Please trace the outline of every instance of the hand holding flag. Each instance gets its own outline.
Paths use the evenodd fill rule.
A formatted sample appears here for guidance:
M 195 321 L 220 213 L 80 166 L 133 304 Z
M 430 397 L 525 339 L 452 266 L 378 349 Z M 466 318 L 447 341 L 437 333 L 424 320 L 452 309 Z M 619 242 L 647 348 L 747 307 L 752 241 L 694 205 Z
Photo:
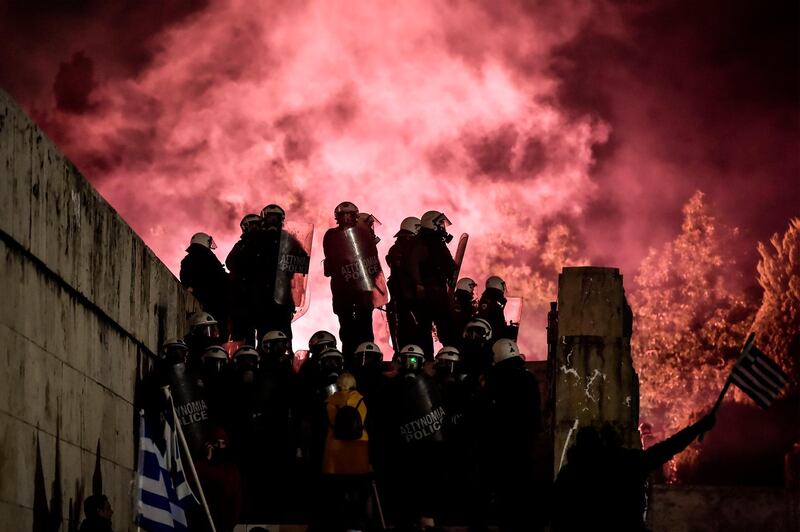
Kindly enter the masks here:
M 737 386 L 763 409 L 767 409 L 778 396 L 789 381 L 789 377 L 781 368 L 754 345 L 755 333 L 750 333 L 744 347 L 710 414 L 715 414 L 719 407 L 731 383 Z M 704 434 L 698 439 L 702 442 Z

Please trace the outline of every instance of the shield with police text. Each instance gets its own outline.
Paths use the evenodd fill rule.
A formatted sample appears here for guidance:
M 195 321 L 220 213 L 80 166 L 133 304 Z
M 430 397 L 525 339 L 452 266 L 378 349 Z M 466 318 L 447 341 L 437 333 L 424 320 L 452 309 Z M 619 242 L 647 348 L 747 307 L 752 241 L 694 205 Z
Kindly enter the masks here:
M 192 456 L 196 459 L 205 455 L 205 447 L 210 431 L 209 405 L 204 388 L 200 385 L 201 381 L 195 373 L 187 370 L 185 364 L 180 363 L 172 366 L 169 372 L 169 385 L 176 413 Z
M 338 231 L 335 237 L 338 241 L 334 244 L 337 248 L 339 255 L 336 268 L 331 274 L 337 277 L 340 282 L 355 293 L 361 293 L 366 296 L 362 299 L 372 301 L 373 307 L 383 306 L 388 300 L 388 292 L 385 279 L 378 256 L 374 235 L 365 224 L 357 224 Z
M 396 405 L 394 425 L 399 432 L 400 441 L 407 445 L 422 441 L 432 441 L 439 442 L 443 441 L 446 413 L 438 390 L 432 379 L 423 373 L 413 375 L 399 375 L 393 379 L 392 394 L 392 402 Z
M 301 309 L 305 307 L 311 249 L 313 237 L 313 225 L 294 222 L 288 222 L 282 230 L 279 247 L 274 288 L 274 299 L 276 303 Z

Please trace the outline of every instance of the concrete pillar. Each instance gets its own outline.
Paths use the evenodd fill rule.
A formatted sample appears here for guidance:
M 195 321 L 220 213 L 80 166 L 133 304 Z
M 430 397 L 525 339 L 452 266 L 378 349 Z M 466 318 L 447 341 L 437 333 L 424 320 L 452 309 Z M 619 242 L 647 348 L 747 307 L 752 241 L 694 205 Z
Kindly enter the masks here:
M 551 370 L 553 390 L 554 475 L 566 461 L 566 449 L 574 443 L 578 428 L 592 424 L 598 428 L 607 423 L 613 424 L 623 437 L 626 446 L 640 447 L 638 431 L 639 397 L 638 379 L 632 364 L 630 345 L 632 314 L 625 297 L 622 276 L 617 268 L 574 267 L 563 269 L 559 277 L 557 312 L 557 322 L 549 325 L 558 329 L 548 335 L 557 342 L 555 348 L 551 350 Z

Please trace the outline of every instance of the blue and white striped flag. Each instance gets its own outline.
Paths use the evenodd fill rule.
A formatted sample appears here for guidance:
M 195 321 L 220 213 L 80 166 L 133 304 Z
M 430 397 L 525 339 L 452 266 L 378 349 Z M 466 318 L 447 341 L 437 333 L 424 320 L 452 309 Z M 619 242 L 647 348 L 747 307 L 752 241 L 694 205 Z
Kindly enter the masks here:
M 731 374 L 732 381 L 762 408 L 767 409 L 778 396 L 789 380 L 789 376 L 772 360 L 751 343 L 737 362 Z
M 185 479 L 179 454 L 173 437 L 166 438 L 168 461 L 156 445 L 148 431 L 144 416 L 144 412 L 140 410 L 140 440 L 137 479 L 137 496 L 136 521 L 139 527 L 148 532 L 188 531 L 186 515 L 184 510 L 188 505 L 196 501 Z M 169 411 L 167 418 L 173 417 Z M 165 427 L 165 437 L 169 429 Z M 173 477 L 178 480 L 173 483 Z

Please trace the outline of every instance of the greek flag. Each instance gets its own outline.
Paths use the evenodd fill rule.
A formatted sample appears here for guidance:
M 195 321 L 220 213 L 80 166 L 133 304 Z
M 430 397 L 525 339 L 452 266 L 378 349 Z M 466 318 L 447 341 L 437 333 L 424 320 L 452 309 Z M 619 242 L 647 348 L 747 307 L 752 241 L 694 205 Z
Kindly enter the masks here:
M 165 426 L 166 453 L 161 452 L 150 435 L 144 417 L 144 411 L 140 411 L 140 439 L 137 482 L 136 522 L 141 529 L 148 532 L 189 531 L 184 510 L 190 504 L 196 502 L 184 475 L 174 431 L 174 418 L 172 412 L 166 412 L 168 421 Z M 169 423 L 171 417 L 173 425 Z
M 731 377 L 732 381 L 761 407 L 765 409 L 769 407 L 790 379 L 779 366 L 751 343 L 740 358 L 733 370 Z

